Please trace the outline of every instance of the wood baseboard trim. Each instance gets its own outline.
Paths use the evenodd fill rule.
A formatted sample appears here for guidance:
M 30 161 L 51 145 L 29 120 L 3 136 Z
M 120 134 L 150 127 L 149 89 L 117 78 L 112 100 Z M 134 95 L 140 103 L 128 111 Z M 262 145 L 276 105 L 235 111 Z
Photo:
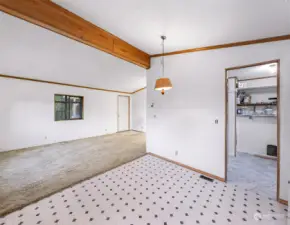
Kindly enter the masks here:
M 225 182 L 225 179 L 209 173 L 202 171 L 198 169 L 196 169 L 187 165 L 174 161 L 156 154 L 149 152 L 147 154 L 161 159 L 172 163 L 185 168 L 201 174 L 211 178 L 214 179 L 218 180 L 222 182 Z
M 103 134 L 101 135 L 92 136 L 81 138 L 69 140 L 56 142 L 47 144 L 31 146 L 30 147 L 26 147 L 22 148 L 14 149 L 5 150 L 1 152 L 0 153 L 6 153 L 18 151 L 19 152 L 31 149 L 32 148 L 38 148 L 42 147 L 43 148 L 48 147 L 52 145 L 59 144 L 63 144 L 74 141 L 84 140 L 92 138 L 101 137 L 105 136 L 112 135 L 120 133 L 121 132 L 115 131 L 117 132 Z M 123 132 L 127 132 L 131 130 L 126 130 L 128 131 L 121 131 Z
M 144 133 L 146 132 L 142 131 L 131 129 L 131 131 L 140 132 L 140 133 Z
M 279 199 L 278 198 L 278 202 L 284 205 L 287 205 L 288 207 L 288 201 L 287 200 Z
M 270 156 L 264 155 L 254 154 L 255 157 L 263 158 L 264 159 L 273 160 L 277 161 L 277 157 Z

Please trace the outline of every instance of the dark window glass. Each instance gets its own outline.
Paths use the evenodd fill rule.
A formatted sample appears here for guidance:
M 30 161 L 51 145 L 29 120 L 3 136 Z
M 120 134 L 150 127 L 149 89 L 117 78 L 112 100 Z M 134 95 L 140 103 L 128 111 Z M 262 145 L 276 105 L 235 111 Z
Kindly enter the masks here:
M 55 121 L 68 120 L 72 120 L 83 119 L 83 97 L 72 96 L 66 95 L 55 95 Z

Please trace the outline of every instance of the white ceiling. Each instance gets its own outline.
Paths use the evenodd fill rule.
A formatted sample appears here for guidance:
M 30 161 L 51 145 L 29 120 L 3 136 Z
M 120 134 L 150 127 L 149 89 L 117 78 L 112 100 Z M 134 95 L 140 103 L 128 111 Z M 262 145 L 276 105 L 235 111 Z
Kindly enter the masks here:
M 236 77 L 239 79 L 237 80 L 243 79 L 256 78 L 263 77 L 276 76 L 277 74 L 277 63 L 270 63 L 272 64 L 267 64 L 259 66 L 256 66 L 245 68 L 233 70 L 228 71 L 228 77 Z
M 161 53 L 160 38 L 160 34 L 165 34 L 168 38 L 166 42 L 166 52 L 204 46 L 220 44 L 283 35 L 290 33 L 290 0 L 52 0 L 56 3 L 86 19 L 150 54 Z
M 19 76 L 73 84 L 128 92 L 132 92 L 146 86 L 146 70 L 142 68 L 98 50 L 45 29 L 6 14 L 0 12 L 0 74 Z

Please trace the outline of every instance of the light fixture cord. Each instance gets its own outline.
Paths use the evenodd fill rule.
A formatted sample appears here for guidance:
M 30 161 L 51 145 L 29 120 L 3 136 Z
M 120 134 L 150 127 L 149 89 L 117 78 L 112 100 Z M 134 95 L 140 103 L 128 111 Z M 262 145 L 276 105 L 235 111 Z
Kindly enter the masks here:
M 164 42 L 165 38 L 163 36 L 162 39 L 162 53 L 163 51 L 162 58 L 162 75 L 164 78 Z

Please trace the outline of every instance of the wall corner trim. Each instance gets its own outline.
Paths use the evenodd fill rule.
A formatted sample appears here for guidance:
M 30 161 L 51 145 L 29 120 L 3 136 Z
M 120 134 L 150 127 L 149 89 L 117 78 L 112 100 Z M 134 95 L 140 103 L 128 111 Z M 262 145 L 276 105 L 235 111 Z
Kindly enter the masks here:
M 146 89 L 148 87 L 143 87 L 145 88 L 142 88 L 132 92 L 131 94 L 134 94 L 141 91 Z
M 187 165 L 180 163 L 176 161 L 172 160 L 169 159 L 153 153 L 149 152 L 147 152 L 147 154 L 161 159 L 172 163 L 185 168 L 201 174 L 214 179 L 218 180 L 222 182 L 225 182 L 225 179 L 215 175 L 202 171 L 198 169 L 196 169 Z

